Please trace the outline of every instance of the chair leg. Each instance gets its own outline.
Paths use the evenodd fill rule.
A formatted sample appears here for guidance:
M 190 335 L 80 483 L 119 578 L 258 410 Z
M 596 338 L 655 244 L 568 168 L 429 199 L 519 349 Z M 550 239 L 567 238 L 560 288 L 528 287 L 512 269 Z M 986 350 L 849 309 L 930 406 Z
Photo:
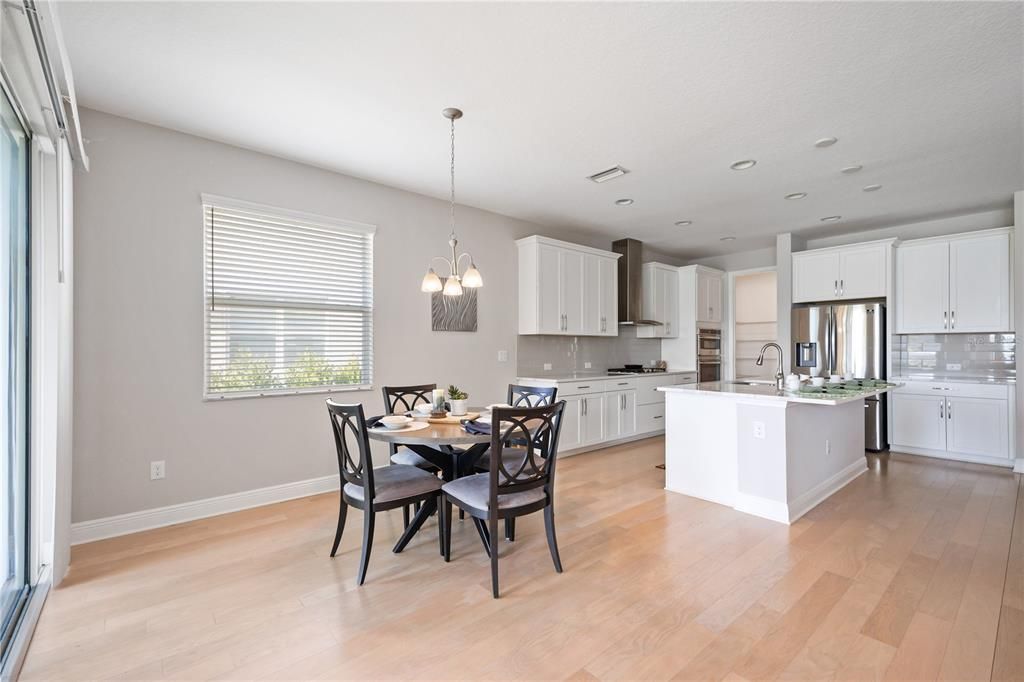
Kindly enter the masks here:
M 335 556 L 341 540 L 347 517 L 348 504 L 341 498 L 335 538 L 330 555 L 332 558 Z
M 363 585 L 364 583 L 372 546 L 374 528 L 375 514 L 372 509 L 364 509 L 364 520 L 363 543 L 357 582 L 358 585 Z
M 410 521 L 410 505 L 406 505 L 402 507 L 403 523 L 403 529 L 408 528 Z
M 465 516 L 465 513 L 463 509 L 461 507 L 459 510 L 459 518 L 460 520 L 464 520 Z
M 505 534 L 506 540 L 511 541 L 515 541 L 515 517 L 507 517 L 505 520 Z
M 422 503 L 421 501 L 416 501 L 414 504 L 414 509 L 417 513 L 420 510 Z
M 491 545 L 484 522 L 482 520 L 475 517 L 471 517 L 485 550 L 485 551 L 489 557 L 491 554 Z
M 451 535 L 452 505 L 450 500 L 446 495 L 442 493 L 442 498 L 440 507 L 443 511 L 444 526 L 443 533 L 443 554 L 445 562 L 449 562 L 451 555 Z
M 544 510 L 544 517 L 547 540 L 550 552 L 556 572 L 562 573 L 562 567 L 558 550 L 553 515 L 553 505 L 549 504 Z
M 442 557 L 444 553 L 445 521 L 445 511 L 442 498 L 443 494 L 439 494 L 437 502 L 438 524 L 439 553 Z
M 492 581 L 492 592 L 495 599 L 499 598 L 498 573 L 498 557 L 500 544 L 496 541 L 491 543 L 490 552 L 491 577 Z M 496 515 L 492 515 L 489 521 L 490 538 L 498 538 L 498 519 Z

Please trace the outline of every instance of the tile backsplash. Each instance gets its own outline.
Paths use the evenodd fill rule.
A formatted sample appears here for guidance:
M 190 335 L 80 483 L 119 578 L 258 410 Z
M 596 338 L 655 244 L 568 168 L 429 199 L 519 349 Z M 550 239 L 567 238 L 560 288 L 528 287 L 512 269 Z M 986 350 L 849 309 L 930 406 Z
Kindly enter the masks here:
M 517 343 L 517 375 L 522 376 L 535 376 L 588 370 L 585 363 L 590 362 L 592 370 L 600 371 L 629 364 L 651 365 L 661 358 L 661 340 L 637 338 L 635 328 L 622 327 L 617 337 L 579 337 L 536 335 L 519 335 Z M 544 370 L 544 363 L 552 364 L 551 370 Z
M 893 376 L 927 378 L 943 378 L 1015 380 L 1015 335 L 1011 333 L 990 334 L 959 334 L 897 335 L 893 337 Z

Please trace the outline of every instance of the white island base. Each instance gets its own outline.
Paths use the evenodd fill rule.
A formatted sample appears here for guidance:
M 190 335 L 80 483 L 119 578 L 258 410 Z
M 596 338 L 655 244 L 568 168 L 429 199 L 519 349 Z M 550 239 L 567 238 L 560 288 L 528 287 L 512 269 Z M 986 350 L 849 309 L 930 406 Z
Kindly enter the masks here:
M 865 454 L 864 403 L 862 398 L 834 401 L 793 400 L 772 387 L 749 388 L 742 394 L 714 384 L 692 387 L 665 387 L 666 399 L 666 489 L 728 506 L 737 510 L 788 525 L 867 470 Z

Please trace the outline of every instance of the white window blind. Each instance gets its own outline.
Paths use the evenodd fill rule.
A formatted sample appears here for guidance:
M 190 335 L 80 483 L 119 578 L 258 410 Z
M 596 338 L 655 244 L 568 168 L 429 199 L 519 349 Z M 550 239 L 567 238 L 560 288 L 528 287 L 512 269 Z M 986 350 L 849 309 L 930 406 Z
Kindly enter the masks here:
M 205 397 L 220 398 L 368 388 L 372 380 L 372 272 L 374 227 L 203 194 L 204 231 L 205 349 Z

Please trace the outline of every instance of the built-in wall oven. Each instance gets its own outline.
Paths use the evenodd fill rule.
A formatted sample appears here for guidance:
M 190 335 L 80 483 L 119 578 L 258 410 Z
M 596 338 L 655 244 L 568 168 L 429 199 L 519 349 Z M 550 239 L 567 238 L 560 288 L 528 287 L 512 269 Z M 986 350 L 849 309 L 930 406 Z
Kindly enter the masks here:
M 715 382 L 721 380 L 721 363 L 722 359 L 721 340 L 721 329 L 699 328 L 697 338 L 697 382 Z

